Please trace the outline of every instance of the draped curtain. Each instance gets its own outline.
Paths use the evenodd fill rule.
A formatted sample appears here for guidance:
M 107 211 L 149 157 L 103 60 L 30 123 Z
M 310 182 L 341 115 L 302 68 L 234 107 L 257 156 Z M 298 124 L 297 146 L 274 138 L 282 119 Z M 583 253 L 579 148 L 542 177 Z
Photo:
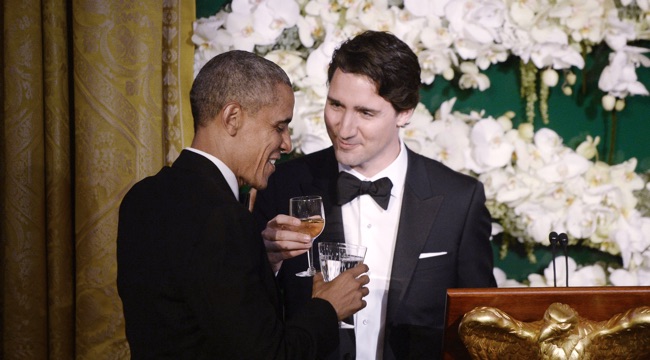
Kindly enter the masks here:
M 176 0 L 139 1 L 71 0 L 4 0 L 1 10 L 2 44 L 0 87 L 4 107 L 0 121 L 0 260 L 0 340 L 2 344 L 0 359 L 125 359 L 130 357 L 124 331 L 122 305 L 116 289 L 115 245 L 118 209 L 123 196 L 135 182 L 158 171 L 162 165 L 171 163 L 183 147 L 189 145 L 193 134 L 188 96 L 192 78 L 193 46 L 190 40 L 196 2 Z

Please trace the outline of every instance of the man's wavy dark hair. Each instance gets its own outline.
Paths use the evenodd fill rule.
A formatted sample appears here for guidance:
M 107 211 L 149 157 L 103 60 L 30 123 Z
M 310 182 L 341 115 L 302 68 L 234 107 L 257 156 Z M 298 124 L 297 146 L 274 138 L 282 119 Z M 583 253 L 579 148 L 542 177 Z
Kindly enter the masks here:
M 408 45 L 392 34 L 387 32 L 371 31 L 366 31 L 344 42 L 334 53 L 328 69 L 328 84 L 332 79 L 337 68 L 346 73 L 365 75 L 375 83 L 379 95 L 392 104 L 395 110 L 399 112 L 415 108 L 419 101 L 419 93 L 421 82 L 420 75 L 421 71 L 417 56 Z

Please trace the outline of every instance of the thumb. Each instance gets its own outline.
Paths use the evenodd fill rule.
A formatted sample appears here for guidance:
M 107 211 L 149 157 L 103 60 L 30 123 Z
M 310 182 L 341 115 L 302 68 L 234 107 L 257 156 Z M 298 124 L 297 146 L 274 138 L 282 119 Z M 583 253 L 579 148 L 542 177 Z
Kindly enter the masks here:
M 325 282 L 322 274 L 319 270 L 313 277 L 313 285 L 316 286 L 316 285 L 320 285 Z

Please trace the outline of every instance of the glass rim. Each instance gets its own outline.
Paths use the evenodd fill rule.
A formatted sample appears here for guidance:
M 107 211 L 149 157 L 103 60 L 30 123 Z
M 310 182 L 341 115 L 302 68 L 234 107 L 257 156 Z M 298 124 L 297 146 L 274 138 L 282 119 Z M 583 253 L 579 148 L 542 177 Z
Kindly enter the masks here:
M 338 242 L 334 242 L 320 241 L 318 244 L 319 248 L 322 243 L 325 246 L 329 246 L 346 247 L 350 247 L 367 248 L 365 245 L 357 244 L 344 243 Z
M 322 197 L 318 195 L 307 195 L 305 196 L 299 196 L 290 198 L 290 201 L 301 201 L 318 200 L 322 200 Z

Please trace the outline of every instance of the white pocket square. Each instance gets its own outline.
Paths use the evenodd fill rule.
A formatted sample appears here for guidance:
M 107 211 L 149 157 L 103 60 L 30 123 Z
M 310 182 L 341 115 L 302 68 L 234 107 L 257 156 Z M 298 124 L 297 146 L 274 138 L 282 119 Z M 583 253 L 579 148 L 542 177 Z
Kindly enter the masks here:
M 419 255 L 419 259 L 421 259 L 445 255 L 448 253 L 446 252 L 434 252 L 430 253 L 422 253 Z

